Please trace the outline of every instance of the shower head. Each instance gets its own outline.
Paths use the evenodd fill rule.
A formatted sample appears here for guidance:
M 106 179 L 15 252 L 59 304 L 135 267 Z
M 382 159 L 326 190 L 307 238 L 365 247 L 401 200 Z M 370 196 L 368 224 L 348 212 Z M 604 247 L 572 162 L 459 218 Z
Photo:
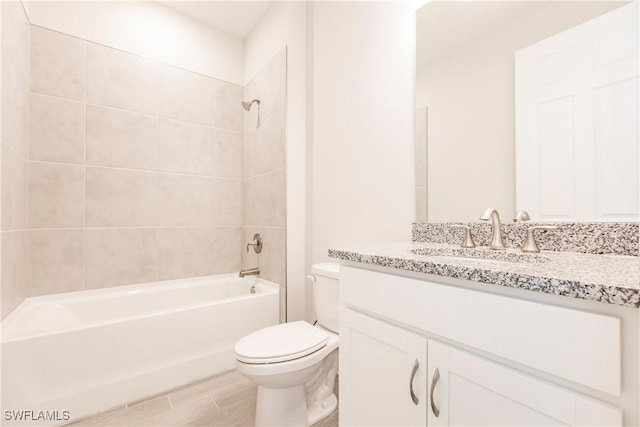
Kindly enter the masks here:
M 246 111 L 250 111 L 252 104 L 257 103 L 258 105 L 260 104 L 260 100 L 257 98 L 250 102 L 242 101 L 242 105 L 243 107 Z

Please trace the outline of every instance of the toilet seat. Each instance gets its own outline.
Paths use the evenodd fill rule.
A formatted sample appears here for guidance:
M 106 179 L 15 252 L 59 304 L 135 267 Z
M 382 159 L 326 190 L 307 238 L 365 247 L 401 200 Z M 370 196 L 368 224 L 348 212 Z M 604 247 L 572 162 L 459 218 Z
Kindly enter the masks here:
M 236 343 L 234 350 L 238 361 L 249 364 L 265 364 L 280 363 L 295 360 L 316 352 L 326 346 L 330 336 L 326 332 L 303 321 L 297 321 L 268 327 L 251 333 Z

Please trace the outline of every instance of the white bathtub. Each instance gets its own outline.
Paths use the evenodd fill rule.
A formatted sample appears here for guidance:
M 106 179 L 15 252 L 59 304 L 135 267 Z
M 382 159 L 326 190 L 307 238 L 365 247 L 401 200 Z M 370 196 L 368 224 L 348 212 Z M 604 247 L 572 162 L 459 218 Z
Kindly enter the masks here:
M 240 278 L 231 274 L 117 287 L 25 299 L 1 324 L 2 386 L 2 425 L 24 425 L 29 423 L 7 421 L 5 410 L 69 411 L 72 420 L 234 368 L 233 346 L 238 339 L 252 331 L 278 323 L 279 313 L 279 285 L 254 277 Z M 55 425 L 61 422 L 40 423 L 36 425 Z

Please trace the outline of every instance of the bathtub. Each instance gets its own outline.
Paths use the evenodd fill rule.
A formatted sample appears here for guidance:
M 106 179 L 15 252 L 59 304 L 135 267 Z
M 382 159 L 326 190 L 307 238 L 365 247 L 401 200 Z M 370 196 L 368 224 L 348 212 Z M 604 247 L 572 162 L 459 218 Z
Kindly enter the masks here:
M 26 425 L 31 423 L 7 421 L 7 410 L 59 411 L 45 415 L 55 420 L 48 423 L 40 421 L 33 423 L 40 426 L 61 424 L 68 415 L 73 420 L 232 369 L 234 365 L 233 346 L 238 339 L 252 331 L 279 323 L 279 285 L 254 277 L 241 278 L 231 274 L 142 284 L 27 298 L 1 323 L 2 393 L 2 425 Z

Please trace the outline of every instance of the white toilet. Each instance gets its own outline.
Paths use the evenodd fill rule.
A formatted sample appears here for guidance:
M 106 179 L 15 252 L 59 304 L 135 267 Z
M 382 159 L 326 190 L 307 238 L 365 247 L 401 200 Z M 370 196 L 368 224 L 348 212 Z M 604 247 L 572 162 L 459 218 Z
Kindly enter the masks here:
M 311 269 L 314 292 L 314 301 L 317 317 L 315 326 L 302 321 L 288 323 L 268 327 L 249 334 L 236 343 L 235 348 L 237 370 L 258 385 L 255 426 L 309 426 L 330 415 L 337 408 L 337 398 L 333 392 L 338 368 L 338 323 L 339 302 L 338 287 L 339 265 L 332 263 L 314 264 Z

